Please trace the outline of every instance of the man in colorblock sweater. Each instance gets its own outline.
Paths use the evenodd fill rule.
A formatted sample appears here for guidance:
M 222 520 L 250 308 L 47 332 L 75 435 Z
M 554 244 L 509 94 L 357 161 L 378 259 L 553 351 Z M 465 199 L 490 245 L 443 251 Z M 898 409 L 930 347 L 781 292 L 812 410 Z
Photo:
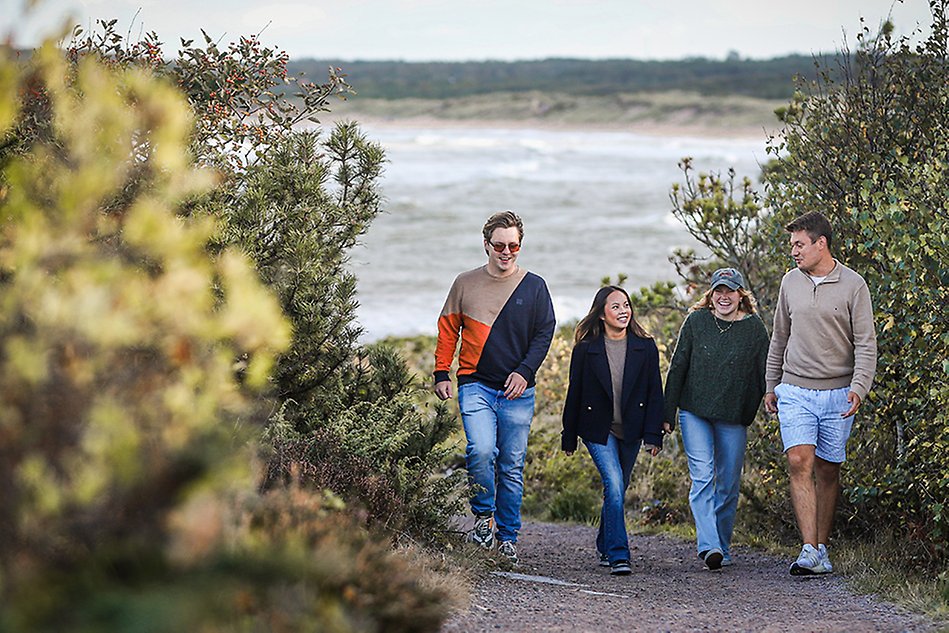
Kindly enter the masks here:
M 798 267 L 786 273 L 781 283 L 767 362 L 765 406 L 769 412 L 778 414 L 782 439 L 789 464 L 791 498 L 803 543 L 802 552 L 790 568 L 791 575 L 825 574 L 833 570 L 826 547 L 831 529 L 839 491 L 839 474 L 856 411 L 868 394 L 876 368 L 877 348 L 869 289 L 861 276 L 831 256 L 832 228 L 824 215 L 814 212 L 801 216 L 785 227 L 790 234 L 791 255 Z
M 520 218 L 511 211 L 502 211 L 491 216 L 483 227 L 484 248 L 488 258 L 487 265 L 459 274 L 451 287 L 438 321 L 438 338 L 435 352 L 434 391 L 443 401 L 453 396 L 449 371 L 460 335 L 461 344 L 457 374 L 459 406 L 467 439 L 466 460 L 469 482 L 476 488 L 470 503 L 476 521 L 469 540 L 489 549 L 498 541 L 498 552 L 517 563 L 516 542 L 521 523 L 520 512 L 523 490 L 523 469 L 530 426 L 533 414 L 535 374 L 547 353 L 556 325 L 552 302 L 544 280 L 515 264 L 523 237 L 523 226 Z

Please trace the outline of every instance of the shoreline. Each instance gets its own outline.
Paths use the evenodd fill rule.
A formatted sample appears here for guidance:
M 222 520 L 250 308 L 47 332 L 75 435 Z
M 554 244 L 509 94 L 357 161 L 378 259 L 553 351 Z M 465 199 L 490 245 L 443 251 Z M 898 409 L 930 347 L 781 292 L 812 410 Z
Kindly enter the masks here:
M 344 113 L 329 113 L 319 119 L 323 125 L 331 125 L 339 121 L 354 121 L 362 125 L 394 129 L 410 129 L 414 128 L 431 129 L 533 129 L 547 131 L 580 132 L 586 131 L 609 132 L 621 132 L 650 137 L 687 137 L 705 139 L 729 139 L 766 142 L 770 135 L 776 135 L 778 130 L 769 130 L 762 126 L 739 125 L 735 126 L 720 126 L 674 122 L 625 122 L 615 121 L 583 122 L 530 118 L 515 119 L 473 118 L 458 119 L 429 116 L 409 116 L 403 117 L 371 115 L 353 111 Z
M 764 142 L 782 128 L 774 112 L 784 102 L 735 96 L 710 97 L 691 93 L 675 92 L 601 96 L 582 96 L 531 92 L 527 93 L 490 93 L 455 99 L 404 99 L 394 100 L 351 98 L 335 103 L 321 118 L 328 123 L 340 120 L 353 120 L 370 125 L 398 128 L 457 129 L 507 128 L 581 132 L 586 131 L 622 132 L 654 137 L 690 137 L 706 139 L 738 139 Z

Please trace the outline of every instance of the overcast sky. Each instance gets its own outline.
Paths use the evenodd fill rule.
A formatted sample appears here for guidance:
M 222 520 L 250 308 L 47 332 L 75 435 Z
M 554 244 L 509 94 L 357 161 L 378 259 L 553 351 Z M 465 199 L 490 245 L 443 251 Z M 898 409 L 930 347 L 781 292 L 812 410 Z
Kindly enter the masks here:
M 694 56 L 722 58 L 734 50 L 743 57 L 764 58 L 794 53 L 806 54 L 835 51 L 847 39 L 852 45 L 862 17 L 875 29 L 891 12 L 899 33 L 911 33 L 918 24 L 928 28 L 931 18 L 927 0 L 679 0 L 341 0 L 278 1 L 247 0 L 40 0 L 37 7 L 26 12 L 27 0 L 0 0 L 0 40 L 11 40 L 16 46 L 29 46 L 67 21 L 91 26 L 97 18 L 117 18 L 124 32 L 136 37 L 143 31 L 156 31 L 170 50 L 177 50 L 180 37 L 199 39 L 201 28 L 226 43 L 242 35 L 258 34 L 265 44 L 285 50 L 294 58 L 390 59 L 409 60 L 510 60 L 554 57 L 672 59 Z

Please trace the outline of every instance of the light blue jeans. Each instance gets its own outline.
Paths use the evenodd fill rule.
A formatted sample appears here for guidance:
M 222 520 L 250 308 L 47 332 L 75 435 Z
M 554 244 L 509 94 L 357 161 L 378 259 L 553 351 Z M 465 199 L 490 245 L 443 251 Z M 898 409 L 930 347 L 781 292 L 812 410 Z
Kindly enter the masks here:
M 740 483 L 746 444 L 747 428 L 742 425 L 709 420 L 680 409 L 679 421 L 692 484 L 689 496 L 691 510 L 695 521 L 697 537 L 697 549 L 699 553 L 715 548 L 720 548 L 726 556 L 729 552 L 739 497 Z
M 469 483 L 478 487 L 470 501 L 471 510 L 476 514 L 494 514 L 498 541 L 516 541 L 521 524 L 520 511 L 523 493 L 523 471 L 529 432 L 534 410 L 534 387 L 526 389 L 521 397 L 514 400 L 505 399 L 504 390 L 496 390 L 476 382 L 461 385 L 458 389 L 459 406 L 467 439 L 466 462 Z
M 596 541 L 597 550 L 601 554 L 606 554 L 611 563 L 622 560 L 630 560 L 630 552 L 626 528 L 624 503 L 625 495 L 640 447 L 640 442 L 624 442 L 610 434 L 606 444 L 598 444 L 584 440 L 584 444 L 589 452 L 600 474 L 604 489 L 600 523 Z

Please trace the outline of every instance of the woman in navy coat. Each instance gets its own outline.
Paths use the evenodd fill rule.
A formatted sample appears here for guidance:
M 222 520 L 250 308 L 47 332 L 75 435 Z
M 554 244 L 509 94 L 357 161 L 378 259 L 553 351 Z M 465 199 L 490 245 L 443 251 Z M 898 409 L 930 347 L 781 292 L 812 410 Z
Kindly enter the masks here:
M 662 441 L 663 399 L 657 346 L 654 341 L 636 321 L 626 291 L 616 286 L 606 286 L 598 291 L 589 312 L 577 325 L 570 367 L 570 376 L 563 414 L 562 449 L 570 456 L 577 450 L 579 436 L 583 440 L 601 476 L 604 489 L 600 526 L 596 541 L 600 565 L 609 565 L 613 575 L 626 575 L 631 572 L 629 545 L 625 522 L 624 499 L 636 458 L 642 444 L 654 456 L 661 450 Z

